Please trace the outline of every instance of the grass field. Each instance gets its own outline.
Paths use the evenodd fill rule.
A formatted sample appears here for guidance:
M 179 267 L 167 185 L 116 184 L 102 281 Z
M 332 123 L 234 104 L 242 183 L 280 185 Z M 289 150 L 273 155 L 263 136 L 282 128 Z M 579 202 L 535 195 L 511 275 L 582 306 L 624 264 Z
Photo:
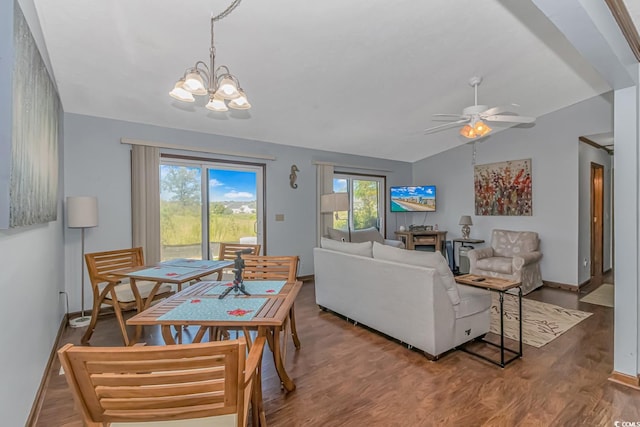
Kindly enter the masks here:
M 186 207 L 180 207 L 167 203 L 162 203 L 160 220 L 161 226 L 161 242 L 162 246 L 195 245 L 201 244 L 202 236 L 201 214 L 198 206 Z M 242 213 L 235 214 L 231 213 L 212 214 L 209 223 L 210 242 L 237 242 L 242 237 L 255 235 L 254 226 L 256 219 L 256 214 Z

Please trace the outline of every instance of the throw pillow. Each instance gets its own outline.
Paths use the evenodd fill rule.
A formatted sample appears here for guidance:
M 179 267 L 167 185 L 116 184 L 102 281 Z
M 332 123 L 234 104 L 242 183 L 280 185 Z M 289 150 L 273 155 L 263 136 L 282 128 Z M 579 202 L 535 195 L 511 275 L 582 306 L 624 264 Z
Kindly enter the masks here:
M 328 234 L 329 238 L 335 240 L 343 242 L 348 242 L 349 240 L 349 235 L 347 231 L 344 231 L 328 227 Z
M 384 243 L 384 239 L 380 232 L 374 227 L 371 227 L 366 229 L 358 230 L 351 231 L 351 242 L 359 242 L 372 241 L 380 243 Z
M 439 276 L 453 305 L 460 304 L 460 296 L 452 273 L 445 259 L 440 252 L 411 251 L 380 244 L 374 241 L 372 253 L 374 258 L 387 260 L 412 265 L 434 268 Z
M 367 257 L 372 258 L 372 242 L 353 243 L 336 241 L 336 240 L 326 238 L 322 237 L 320 242 L 322 248 L 345 253 Z

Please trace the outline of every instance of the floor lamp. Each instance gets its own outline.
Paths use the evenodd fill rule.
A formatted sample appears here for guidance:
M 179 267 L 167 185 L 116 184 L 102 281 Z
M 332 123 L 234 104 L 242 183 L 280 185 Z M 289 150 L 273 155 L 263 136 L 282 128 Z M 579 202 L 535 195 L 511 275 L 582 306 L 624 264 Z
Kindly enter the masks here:
M 325 194 L 321 195 L 321 213 L 335 213 L 335 218 L 339 220 L 337 212 L 345 211 L 349 212 L 349 194 L 345 192 L 340 193 L 335 193 Z M 347 217 L 347 225 L 348 229 L 349 243 L 351 240 L 351 234 L 350 230 L 349 217 Z
M 81 293 L 82 297 L 81 304 L 82 309 L 80 317 L 69 320 L 70 327 L 81 327 L 89 325 L 91 318 L 86 316 L 85 317 L 84 274 L 85 232 L 86 228 L 96 227 L 98 224 L 98 206 L 96 197 L 84 196 L 72 196 L 67 198 L 67 226 L 70 228 L 81 228 L 82 253 L 81 256 Z

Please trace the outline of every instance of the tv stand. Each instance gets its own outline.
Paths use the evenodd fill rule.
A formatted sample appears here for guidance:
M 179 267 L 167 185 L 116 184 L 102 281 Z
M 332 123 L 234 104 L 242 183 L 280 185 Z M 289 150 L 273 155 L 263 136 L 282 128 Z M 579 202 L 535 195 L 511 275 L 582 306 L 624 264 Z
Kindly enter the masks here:
M 445 243 L 447 231 L 437 230 L 412 231 L 406 230 L 408 231 L 396 231 L 395 234 L 398 240 L 402 240 L 407 250 L 422 250 L 424 246 L 433 246 L 435 251 L 440 251 L 445 257 Z

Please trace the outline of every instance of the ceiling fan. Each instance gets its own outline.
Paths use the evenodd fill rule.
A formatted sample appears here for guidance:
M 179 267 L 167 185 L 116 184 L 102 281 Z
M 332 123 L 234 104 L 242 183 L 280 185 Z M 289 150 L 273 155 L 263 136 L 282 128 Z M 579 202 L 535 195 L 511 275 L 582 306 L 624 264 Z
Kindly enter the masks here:
M 451 122 L 445 124 L 425 129 L 425 134 L 445 129 L 460 124 L 467 123 L 460 130 L 460 134 L 465 137 L 471 139 L 484 136 L 492 130 L 485 122 L 527 123 L 531 123 L 535 121 L 534 117 L 521 116 L 512 110 L 520 106 L 516 104 L 511 104 L 504 106 L 499 106 L 490 108 L 486 105 L 478 105 L 478 100 L 477 93 L 478 87 L 482 81 L 482 77 L 474 76 L 469 81 L 469 85 L 474 87 L 475 95 L 475 104 L 463 109 L 462 114 L 433 114 L 434 120 L 446 120 Z

